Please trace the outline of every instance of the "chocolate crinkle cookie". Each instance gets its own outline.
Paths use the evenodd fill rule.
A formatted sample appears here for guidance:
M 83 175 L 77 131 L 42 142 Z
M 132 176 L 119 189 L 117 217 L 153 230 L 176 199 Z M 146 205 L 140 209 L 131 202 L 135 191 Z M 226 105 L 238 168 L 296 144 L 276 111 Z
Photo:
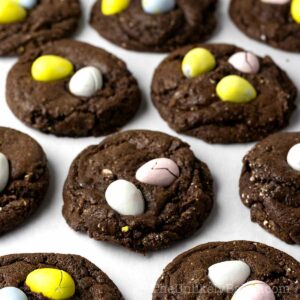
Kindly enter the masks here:
M 222 44 L 198 44 L 179 49 L 171 53 L 157 68 L 153 77 L 151 90 L 152 100 L 163 119 L 178 133 L 182 133 L 202 139 L 210 143 L 242 143 L 259 140 L 287 126 L 292 112 L 295 108 L 295 102 L 297 95 L 297 89 L 284 71 L 279 68 L 269 56 L 263 57 L 256 56 L 255 54 L 232 45 Z
M 276 249 L 260 243 L 245 241 L 234 241 L 230 242 L 217 242 L 204 244 L 196 247 L 180 255 L 171 262 L 165 269 L 162 275 L 158 280 L 153 295 L 153 300 L 163 300 L 167 299 L 178 300 L 240 300 L 251 299 L 274 300 L 296 300 L 300 299 L 300 263 L 287 254 Z
M 104 273 L 97 267 L 86 259 L 76 255 L 55 254 L 49 253 L 43 254 L 40 253 L 36 254 L 14 254 L 0 257 L 0 296 L 1 300 L 9 299 L 32 300 L 62 299 L 77 300 L 122 300 L 124 299 L 118 289 L 105 273 Z
M 230 16 L 239 29 L 250 37 L 274 47 L 293 52 L 300 52 L 300 0 L 294 0 L 232 0 L 230 6 Z
M 10 0 L 0 0 L 0 56 L 15 55 L 21 54 L 30 49 L 34 49 L 49 41 L 63 38 L 71 35 L 76 29 L 80 19 L 81 11 L 79 0 L 24 0 L 20 1 Z
M 0 235 L 16 227 L 29 218 L 32 213 L 36 210 L 41 202 L 44 198 L 49 184 L 49 174 L 47 164 L 47 160 L 42 148 L 37 142 L 27 135 L 18 131 L 8 128 L 0 127 Z
M 272 135 L 256 145 L 244 158 L 243 163 L 243 168 L 240 180 L 240 194 L 243 203 L 250 208 L 252 221 L 256 222 L 265 229 L 287 243 L 300 245 L 300 146 L 300 132 L 293 133 L 280 133 Z
M 217 24 L 215 13 L 218 0 L 203 0 L 199 1 L 191 0 L 153 0 L 149 1 L 145 0 L 115 0 L 111 1 L 103 0 L 97 0 L 92 9 L 90 24 L 98 31 L 101 36 L 122 47 L 133 50 L 155 52 L 167 52 L 184 45 L 198 42 L 202 42 L 211 36 Z
M 63 215 L 70 226 L 77 231 L 86 232 L 94 239 L 112 242 L 138 252 L 154 251 L 170 246 L 173 242 L 186 238 L 199 229 L 211 211 L 213 204 L 213 187 L 212 178 L 206 165 L 195 157 L 187 144 L 176 138 L 159 132 L 145 131 L 129 131 L 110 136 L 98 145 L 87 147 L 72 163 L 64 188 L 63 196 L 64 198 Z
M 80 137 L 89 136 L 99 136 L 116 131 L 132 119 L 140 105 L 141 97 L 137 82 L 128 70 L 125 63 L 113 55 L 102 49 L 81 42 L 69 40 L 62 40 L 49 43 L 22 56 L 9 73 L 6 86 L 7 103 L 14 114 L 27 125 L 46 133 L 54 134 L 58 136 Z

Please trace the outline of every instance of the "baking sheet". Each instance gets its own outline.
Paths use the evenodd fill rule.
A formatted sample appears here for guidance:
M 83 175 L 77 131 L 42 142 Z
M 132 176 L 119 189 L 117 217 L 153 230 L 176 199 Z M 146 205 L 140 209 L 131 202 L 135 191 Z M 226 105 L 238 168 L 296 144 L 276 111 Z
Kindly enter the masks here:
M 79 254 L 89 259 L 107 273 L 120 289 L 126 300 L 145 300 L 150 299 L 156 281 L 165 266 L 180 253 L 202 243 L 214 241 L 238 240 L 244 239 L 262 242 L 282 250 L 293 256 L 300 261 L 300 247 L 285 244 L 250 221 L 249 209 L 243 206 L 239 198 L 238 189 L 238 182 L 241 169 L 241 161 L 244 155 L 254 144 L 236 145 L 210 145 L 194 138 L 175 134 L 159 116 L 152 104 L 150 98 L 150 84 L 154 69 L 165 56 L 160 54 L 149 54 L 130 52 L 117 47 L 101 38 L 88 24 L 90 10 L 94 0 L 83 0 L 82 4 L 84 16 L 81 27 L 75 38 L 103 48 L 115 54 L 127 62 L 129 68 L 138 80 L 144 96 L 142 107 L 136 117 L 123 129 L 148 129 L 162 131 L 179 137 L 190 144 L 197 157 L 207 163 L 214 177 L 215 183 L 215 208 L 202 229 L 189 239 L 182 241 L 169 249 L 145 256 L 140 255 L 106 243 L 94 241 L 85 235 L 77 233 L 70 229 L 61 215 L 62 201 L 62 188 L 71 162 L 79 152 L 89 145 L 100 142 L 101 138 L 84 138 L 80 139 L 60 138 L 43 134 L 27 127 L 14 117 L 7 105 L 5 99 L 5 85 L 7 73 L 16 60 L 12 58 L 6 59 L 0 58 L 0 125 L 15 128 L 31 135 L 43 146 L 48 158 L 52 178 L 48 195 L 38 212 L 24 225 L 0 238 L 0 255 L 29 252 L 55 252 Z M 211 42 L 224 42 L 233 43 L 261 55 L 271 55 L 278 64 L 287 71 L 296 84 L 300 86 L 300 62 L 299 55 L 276 50 L 251 40 L 238 31 L 230 20 L 227 12 L 229 0 L 220 0 L 219 15 L 219 27 Z M 293 115 L 288 131 L 300 130 L 300 114 L 298 109 Z

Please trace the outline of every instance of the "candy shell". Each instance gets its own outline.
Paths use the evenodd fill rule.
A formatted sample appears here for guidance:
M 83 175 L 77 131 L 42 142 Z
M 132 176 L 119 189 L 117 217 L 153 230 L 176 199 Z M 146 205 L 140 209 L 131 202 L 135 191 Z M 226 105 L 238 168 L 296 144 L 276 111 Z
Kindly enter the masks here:
M 233 300 L 275 300 L 275 296 L 270 286 L 265 283 L 261 281 L 253 280 L 255 281 L 250 281 L 246 283 L 237 290 L 234 295 L 232 299 Z
M 288 3 L 292 0 L 261 0 L 262 2 L 270 4 L 279 5 L 283 5 Z
M 15 287 L 5 287 L 1 289 L 0 290 L 0 299 L 3 300 L 28 300 L 28 298 L 25 293 L 21 290 Z
M 179 176 L 180 171 L 177 165 L 173 160 L 166 158 L 159 158 L 151 160 L 143 165 L 137 170 L 136 175 L 136 179 L 143 183 L 165 187 L 171 185 Z
M 9 24 L 18 22 L 22 21 L 26 18 L 27 14 L 26 10 L 16 2 L 12 0 L 0 0 L 0 24 Z
M 47 82 L 55 81 L 63 79 L 68 77 L 73 74 L 74 70 L 73 65 L 70 61 L 62 57 L 54 55 L 44 55 L 39 57 L 33 62 L 31 70 L 32 76 L 36 81 Z
M 130 0 L 102 0 L 101 10 L 103 15 L 108 15 L 106 16 L 118 14 L 127 9 L 130 3 Z
M 4 190 L 8 182 L 9 178 L 9 163 L 7 158 L 4 154 L 0 152 L 0 193 Z
M 231 56 L 228 61 L 234 68 L 244 73 L 253 74 L 259 73 L 260 65 L 258 58 L 253 54 L 249 52 L 238 52 Z
M 216 92 L 218 96 L 222 101 L 227 102 L 240 103 L 240 104 L 249 102 L 253 100 L 257 97 L 257 93 L 254 87 L 245 79 L 239 76 L 235 75 L 230 75 L 223 78 L 218 84 L 216 88 Z
M 245 282 L 250 275 L 251 271 L 249 266 L 245 262 L 241 261 L 225 261 L 213 265 L 208 268 L 208 276 L 214 286 L 221 290 L 226 292 L 230 292 L 239 287 Z
M 110 184 L 106 190 L 105 195 L 106 200 L 109 206 L 117 212 L 122 215 L 130 215 L 135 216 L 143 214 L 145 207 L 145 203 L 141 191 L 132 183 L 128 181 L 124 180 L 116 180 Z
M 37 4 L 37 0 L 17 0 L 20 5 L 25 8 L 29 10 L 30 9 L 34 8 Z
M 194 78 L 204 73 L 206 73 L 214 69 L 216 65 L 216 61 L 214 55 L 208 50 L 204 48 L 195 48 L 191 50 L 190 50 L 185 56 L 182 62 L 182 71 L 184 75 L 188 78 Z
M 292 0 L 291 7 L 291 13 L 292 17 L 296 23 L 300 24 L 300 0 Z
M 294 169 L 296 171 L 300 171 L 300 143 L 298 143 L 291 147 L 287 155 L 287 161 L 290 167 Z
M 31 272 L 27 277 L 25 283 L 30 290 L 35 293 L 40 294 L 50 299 L 57 300 L 62 300 L 67 299 L 71 297 L 75 294 L 75 285 L 74 281 L 70 275 L 66 272 L 62 270 L 51 268 L 40 268 L 42 269 L 37 269 Z
M 77 96 L 82 97 L 89 97 L 93 96 L 96 92 L 96 91 L 101 89 L 103 85 L 103 79 L 102 74 L 99 69 L 96 68 L 92 66 L 88 66 L 77 71 L 72 77 L 69 84 L 69 89 L 71 93 Z
M 174 0 L 142 0 L 142 6 L 144 11 L 149 14 L 161 14 L 166 13 L 171 11 L 175 8 L 176 4 L 176 1 Z

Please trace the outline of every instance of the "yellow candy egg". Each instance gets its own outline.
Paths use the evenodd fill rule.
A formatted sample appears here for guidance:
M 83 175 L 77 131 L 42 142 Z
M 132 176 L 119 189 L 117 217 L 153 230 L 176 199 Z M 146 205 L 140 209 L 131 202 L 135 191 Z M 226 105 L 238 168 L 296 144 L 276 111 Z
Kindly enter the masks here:
M 300 0 L 292 0 L 291 7 L 291 14 L 294 20 L 299 24 L 300 24 Z
M 257 97 L 257 93 L 255 89 L 252 85 L 252 84 L 243 78 L 239 76 L 234 75 L 230 75 L 225 77 L 217 84 L 216 91 L 218 96 L 221 100 L 226 102 L 241 103 L 246 103 L 250 101 L 255 99 Z
M 208 50 L 204 48 L 195 48 L 188 52 L 185 56 L 182 62 L 182 71 L 185 76 L 189 78 L 194 78 L 202 74 L 210 71 L 214 69 L 216 65 L 216 61 L 214 55 Z
M 72 63 L 68 60 L 59 56 L 51 55 L 43 55 L 36 59 L 32 65 L 31 72 L 33 78 L 37 81 L 48 82 L 60 80 L 68 77 L 74 73 L 74 68 Z
M 123 11 L 128 8 L 129 4 L 130 4 L 130 0 L 102 0 L 102 7 L 101 9 L 103 14 L 106 15 L 114 15 L 119 13 Z
M 60 300 L 67 299 L 71 297 L 75 294 L 75 285 L 74 281 L 70 275 L 66 272 L 62 270 L 50 268 L 44 268 L 40 269 L 36 269 L 27 276 L 25 283 L 30 290 L 35 293 L 41 294 L 45 297 L 55 300 Z
M 18 22 L 22 21 L 26 18 L 27 14 L 26 10 L 21 6 L 19 4 L 12 0 L 0 0 L 0 24 L 9 24 Z

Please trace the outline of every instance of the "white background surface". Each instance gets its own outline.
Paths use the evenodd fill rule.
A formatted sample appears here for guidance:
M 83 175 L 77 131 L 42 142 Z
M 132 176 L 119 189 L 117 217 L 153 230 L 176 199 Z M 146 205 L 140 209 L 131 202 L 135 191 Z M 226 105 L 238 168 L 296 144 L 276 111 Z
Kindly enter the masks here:
M 12 58 L 8 59 L 0 58 L 0 125 L 15 128 L 31 135 L 42 145 L 48 157 L 52 179 L 48 195 L 42 206 L 34 216 L 20 228 L 0 237 L 0 255 L 29 252 L 54 252 L 79 254 L 89 259 L 107 273 L 120 289 L 126 300 L 142 300 L 151 299 L 151 294 L 157 279 L 166 265 L 180 253 L 202 243 L 213 241 L 222 241 L 238 239 L 244 239 L 262 242 L 280 249 L 300 260 L 300 247 L 287 245 L 265 231 L 256 224 L 250 221 L 249 209 L 243 206 L 239 198 L 238 185 L 242 157 L 254 144 L 238 145 L 209 145 L 197 139 L 184 136 L 178 136 L 190 144 L 197 157 L 207 163 L 211 170 L 215 180 L 215 190 L 216 196 L 214 210 L 202 229 L 192 237 L 177 244 L 170 249 L 145 256 L 130 252 L 123 248 L 110 245 L 104 242 L 97 242 L 82 234 L 77 233 L 70 229 L 61 215 L 62 201 L 62 188 L 70 165 L 75 156 L 88 145 L 98 143 L 101 139 L 95 138 L 71 139 L 45 135 L 27 127 L 14 117 L 7 105 L 5 99 L 5 85 L 7 73 L 16 60 Z M 159 116 L 152 104 L 149 96 L 151 79 L 154 69 L 164 57 L 164 55 L 129 52 L 113 45 L 101 38 L 88 24 L 88 20 L 91 6 L 94 0 L 83 0 L 82 4 L 84 13 L 84 20 L 75 38 L 104 48 L 117 55 L 127 62 L 129 68 L 138 80 L 144 96 L 144 101 L 141 109 L 133 121 L 123 129 L 144 129 L 159 130 L 170 134 L 176 135 Z M 221 0 L 219 11 L 219 28 L 211 42 L 222 42 L 233 43 L 255 52 L 259 55 L 271 55 L 278 64 L 287 71 L 296 84 L 300 87 L 300 62 L 299 55 L 272 49 L 255 41 L 250 40 L 236 29 L 230 20 L 227 12 L 229 0 Z M 300 130 L 299 109 L 293 114 L 289 131 Z

